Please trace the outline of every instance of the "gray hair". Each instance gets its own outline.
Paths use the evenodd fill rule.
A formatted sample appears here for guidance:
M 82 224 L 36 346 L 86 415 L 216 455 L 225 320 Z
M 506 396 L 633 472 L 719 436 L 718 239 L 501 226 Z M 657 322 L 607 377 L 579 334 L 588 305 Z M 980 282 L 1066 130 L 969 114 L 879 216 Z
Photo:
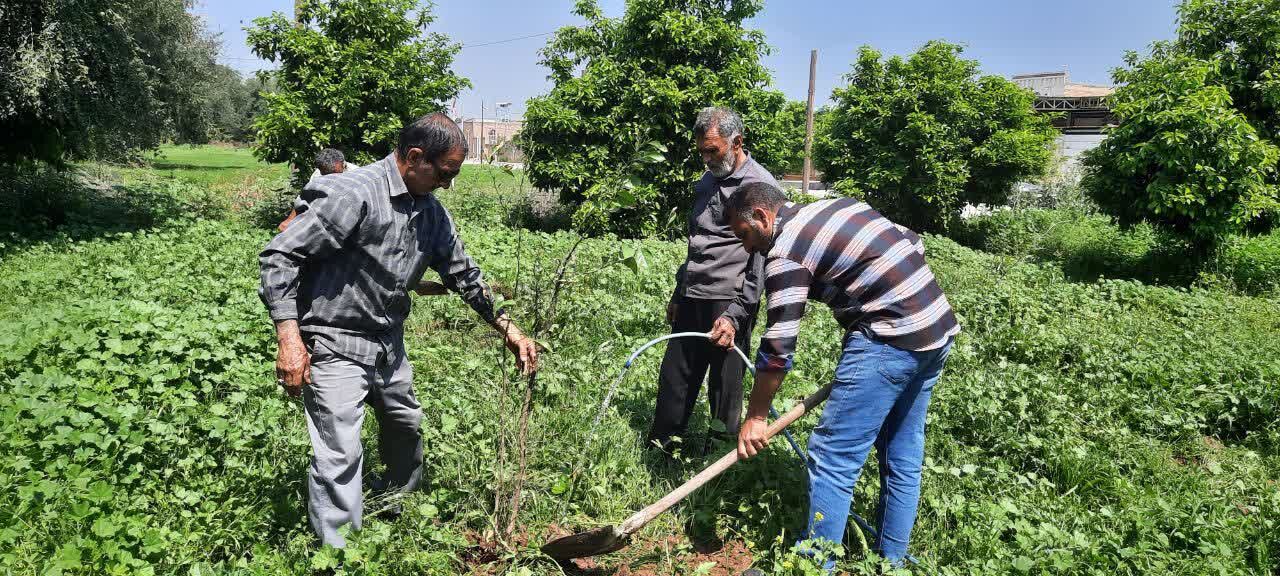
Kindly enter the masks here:
M 724 209 L 723 221 L 727 224 L 731 216 L 736 214 L 741 219 L 749 221 L 753 218 L 752 213 L 755 208 L 763 208 L 770 211 L 776 211 L 788 201 L 782 190 L 766 182 L 754 181 L 743 185 L 734 192 L 727 200 Z
M 717 134 L 724 139 L 729 140 L 736 136 L 744 134 L 744 126 L 740 115 L 726 107 L 715 106 L 704 108 L 699 112 L 694 127 L 694 137 L 704 137 L 713 126 Z
M 405 126 L 400 134 L 397 149 L 398 156 L 403 159 L 411 148 L 420 148 L 426 161 L 433 161 L 455 149 L 460 149 L 465 157 L 468 151 L 468 143 L 461 130 L 454 121 L 444 114 L 438 112 L 423 116 Z
M 345 162 L 344 154 L 339 150 L 332 148 L 327 148 L 320 151 L 315 158 L 314 163 L 314 167 L 322 173 L 326 175 L 335 172 L 334 168 L 338 162 Z

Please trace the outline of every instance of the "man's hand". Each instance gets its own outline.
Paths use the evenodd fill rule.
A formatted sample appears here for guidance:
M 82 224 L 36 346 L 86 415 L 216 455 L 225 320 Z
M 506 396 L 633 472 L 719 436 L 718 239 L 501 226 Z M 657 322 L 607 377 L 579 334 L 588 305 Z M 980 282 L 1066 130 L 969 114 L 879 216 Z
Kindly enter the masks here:
M 678 307 L 674 298 L 668 302 L 666 309 L 666 320 L 668 324 L 673 325 L 675 321 L 678 311 Z
M 507 348 L 516 358 L 518 367 L 523 375 L 528 376 L 536 373 L 538 366 L 538 346 L 534 340 L 528 337 L 504 314 L 495 321 L 494 326 L 504 337 L 504 343 Z
M 517 361 L 517 365 L 520 370 L 522 375 L 529 376 L 537 372 L 538 366 L 538 347 L 536 343 L 533 339 L 526 336 L 522 336 L 517 340 L 508 338 L 506 344 L 507 348 L 516 356 Z
M 728 349 L 733 347 L 736 333 L 736 329 L 732 321 L 725 316 L 720 316 L 714 323 L 712 329 L 709 334 L 710 339 L 713 344 L 722 348 Z
M 415 292 L 421 296 L 432 296 L 445 295 L 449 292 L 442 284 L 431 281 L 421 281 Z
M 751 458 L 764 449 L 768 442 L 766 435 L 768 424 L 765 418 L 749 417 L 742 424 L 739 431 L 738 452 L 739 458 L 743 460 Z
M 278 354 L 276 368 L 277 379 L 289 395 L 295 397 L 301 395 L 303 386 L 311 384 L 310 356 L 302 340 L 296 319 L 277 322 L 278 348 Z

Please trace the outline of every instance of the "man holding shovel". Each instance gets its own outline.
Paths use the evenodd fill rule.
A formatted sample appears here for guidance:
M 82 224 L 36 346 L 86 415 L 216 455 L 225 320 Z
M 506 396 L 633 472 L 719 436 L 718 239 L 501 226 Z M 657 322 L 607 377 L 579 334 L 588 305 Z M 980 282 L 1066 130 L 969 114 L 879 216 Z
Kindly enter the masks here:
M 302 395 L 313 453 L 308 480 L 309 520 L 322 542 L 339 548 L 346 544 L 338 531 L 344 524 L 359 530 L 363 513 L 361 429 L 365 402 L 374 407 L 380 424 L 379 450 L 386 467 L 386 490 L 411 492 L 422 480 L 421 408 L 414 391 L 412 373 L 403 342 L 403 324 L 411 308 L 409 291 L 430 292 L 422 278 L 428 267 L 439 274 L 445 287 L 459 295 L 488 323 L 500 332 L 521 369 L 529 374 L 537 368 L 537 347 L 498 309 L 476 263 L 466 253 L 450 215 L 431 192 L 450 185 L 465 158 L 467 143 L 461 131 L 447 116 L 438 113 L 422 117 L 402 129 L 396 150 L 379 162 L 358 170 L 309 181 L 297 201 L 297 217 L 260 253 L 261 296 L 276 327 L 278 339 L 277 380 L 291 396 Z
M 757 356 L 755 383 L 739 438 L 739 457 L 750 458 L 764 448 L 770 403 L 792 365 L 800 323 L 809 298 L 826 302 L 845 331 L 843 350 L 824 412 L 808 443 L 809 505 L 806 538 L 840 545 L 846 528 L 854 485 L 873 444 L 878 455 L 881 488 L 876 517 L 879 533 L 873 547 L 881 556 L 898 565 L 906 555 L 919 498 L 926 414 L 929 399 L 960 326 L 925 260 L 920 236 L 887 220 L 868 205 L 853 199 L 825 200 L 802 206 L 787 202 L 783 192 L 767 183 L 742 186 L 725 206 L 727 222 L 748 252 L 766 257 L 763 283 L 768 294 L 767 325 Z M 828 570 L 834 569 L 834 558 L 825 562 Z
M 693 131 L 697 148 L 707 171 L 695 185 L 695 199 L 688 221 L 687 261 L 677 270 L 675 290 L 667 306 L 667 320 L 674 332 L 710 332 L 712 341 L 686 339 L 669 341 L 661 366 L 655 412 L 647 443 L 668 449 L 672 436 L 684 436 L 703 380 L 708 375 L 709 401 L 713 417 L 724 425 L 727 434 L 736 436 L 742 407 L 742 381 L 745 369 L 739 357 L 727 350 L 735 345 L 747 352 L 759 301 L 762 258 L 752 258 L 722 220 L 723 205 L 740 187 L 755 182 L 777 185 L 773 177 L 744 150 L 744 125 L 739 115 L 728 108 L 708 107 L 699 112 Z

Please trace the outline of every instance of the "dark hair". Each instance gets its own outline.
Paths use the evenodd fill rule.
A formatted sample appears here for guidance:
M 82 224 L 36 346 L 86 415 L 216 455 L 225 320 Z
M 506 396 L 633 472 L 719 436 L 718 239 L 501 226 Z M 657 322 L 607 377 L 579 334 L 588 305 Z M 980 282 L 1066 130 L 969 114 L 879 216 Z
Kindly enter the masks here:
M 708 132 L 710 128 L 714 126 L 718 135 L 727 140 L 744 133 L 744 126 L 741 117 L 731 109 L 724 107 L 708 107 L 700 110 L 693 128 L 695 137 L 704 137 Z
M 728 221 L 731 215 L 736 214 L 744 220 L 750 220 L 754 209 L 760 207 L 769 210 L 776 210 L 786 203 L 787 197 L 780 189 L 768 183 L 756 181 L 745 184 L 739 188 L 730 196 L 725 205 L 724 221 Z
M 314 165 L 316 169 L 320 171 L 322 175 L 326 175 L 336 172 L 335 168 L 337 163 L 341 162 L 345 162 L 345 155 L 339 150 L 331 148 L 327 148 L 320 151 L 316 156 L 314 160 Z
M 397 155 L 402 159 L 407 157 L 409 149 L 418 148 L 422 150 L 426 161 L 432 161 L 453 150 L 461 148 L 464 156 L 468 153 L 467 141 L 458 125 L 445 114 L 437 112 L 423 116 L 404 127 L 400 133 L 397 148 Z

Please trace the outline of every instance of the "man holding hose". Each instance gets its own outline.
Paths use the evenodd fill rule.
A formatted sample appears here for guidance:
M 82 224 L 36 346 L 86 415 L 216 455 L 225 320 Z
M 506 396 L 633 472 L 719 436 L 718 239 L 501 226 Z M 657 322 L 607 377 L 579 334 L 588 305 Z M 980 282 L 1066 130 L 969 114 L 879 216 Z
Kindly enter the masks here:
M 740 187 L 757 181 L 777 185 L 775 180 L 744 148 L 744 125 L 739 115 L 728 108 L 708 107 L 699 112 L 694 127 L 695 144 L 707 171 L 694 186 L 695 197 L 688 221 L 687 261 L 677 270 L 675 290 L 667 306 L 667 320 L 674 332 L 710 332 L 712 339 L 681 339 L 669 341 L 660 369 L 659 384 L 652 428 L 647 436 L 649 444 L 667 450 L 673 436 L 684 436 L 704 378 L 707 374 L 709 402 L 713 418 L 722 423 L 729 438 L 736 435 L 741 414 L 745 365 L 729 348 L 736 345 L 749 353 L 749 342 L 759 302 L 762 258 L 751 258 L 723 221 L 723 205 Z
M 311 180 L 296 202 L 297 217 L 260 253 L 261 295 L 275 324 L 278 338 L 277 378 L 290 395 L 303 397 L 313 453 L 308 480 L 308 506 L 311 525 L 323 543 L 343 548 L 342 526 L 360 529 L 363 513 L 363 454 L 360 435 L 365 402 L 374 407 L 379 421 L 379 451 L 387 467 L 384 490 L 408 492 L 417 488 L 422 478 L 421 411 L 403 341 L 403 324 L 411 309 L 410 290 L 423 294 L 434 292 L 422 278 L 428 268 L 439 274 L 446 288 L 459 294 L 481 317 L 498 331 L 526 374 L 537 369 L 537 349 L 502 310 L 495 310 L 492 295 L 477 264 L 466 252 L 449 213 L 431 192 L 450 185 L 466 155 L 466 139 L 454 122 L 438 112 L 413 121 L 402 130 L 396 150 L 381 161 L 353 171 Z
M 768 295 L 767 330 L 761 340 L 756 365 L 757 375 L 739 438 L 739 457 L 750 458 L 765 447 L 769 404 L 792 365 L 800 323 L 810 298 L 826 302 L 845 331 L 842 355 L 836 368 L 832 391 L 808 445 L 809 505 L 806 539 L 841 544 L 849 513 L 854 485 L 873 444 L 878 456 L 881 488 L 876 517 L 879 533 L 873 548 L 887 560 L 899 565 L 906 554 L 919 500 L 926 413 L 931 394 L 960 325 L 924 259 L 924 246 L 918 235 L 884 218 L 867 204 L 853 199 L 825 200 L 802 206 L 787 202 L 781 190 L 763 182 L 742 187 L 726 204 L 726 219 L 747 250 L 766 258 L 763 284 Z M 834 570 L 835 560 L 826 561 L 826 570 Z

